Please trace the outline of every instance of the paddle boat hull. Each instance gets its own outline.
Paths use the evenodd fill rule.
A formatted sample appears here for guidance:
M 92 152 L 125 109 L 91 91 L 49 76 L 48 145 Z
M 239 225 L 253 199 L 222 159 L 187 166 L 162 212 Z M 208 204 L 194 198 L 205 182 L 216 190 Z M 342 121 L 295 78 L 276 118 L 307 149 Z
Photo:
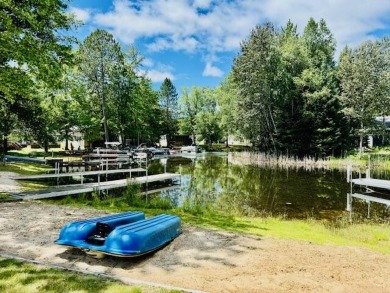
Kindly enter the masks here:
M 62 228 L 59 239 L 54 242 L 61 245 L 70 246 L 80 248 L 92 256 L 99 257 L 103 254 L 125 257 L 132 257 L 137 256 L 151 252 L 169 243 L 181 233 L 181 222 L 179 217 L 170 215 L 162 214 L 145 220 L 143 213 L 133 212 L 134 214 L 125 213 L 111 216 L 114 218 L 106 217 L 69 223 Z M 123 218 L 128 218 L 129 223 L 123 223 Z M 93 228 L 88 226 L 94 226 Z

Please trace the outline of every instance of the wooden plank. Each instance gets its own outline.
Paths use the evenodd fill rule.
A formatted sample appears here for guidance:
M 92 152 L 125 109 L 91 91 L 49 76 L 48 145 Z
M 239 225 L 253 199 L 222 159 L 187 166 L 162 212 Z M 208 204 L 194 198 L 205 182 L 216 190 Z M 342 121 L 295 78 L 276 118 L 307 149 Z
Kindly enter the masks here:
M 390 206 L 390 200 L 376 197 L 374 197 L 366 195 L 354 193 L 352 196 L 353 197 L 368 201 L 373 202 L 384 204 Z
M 50 178 L 67 177 L 80 176 L 108 174 L 123 173 L 145 172 L 146 172 L 146 169 L 142 168 L 134 168 L 130 169 L 126 169 L 106 170 L 93 171 L 75 172 L 64 173 L 52 174 L 46 174 L 34 175 L 24 176 L 14 177 L 11 179 L 20 180 L 24 180 L 43 179 Z
M 148 190 L 144 192 L 141 193 L 144 194 L 148 195 L 162 192 L 166 191 L 175 190 L 179 188 L 181 186 L 177 185 L 173 185 L 173 186 L 166 187 L 155 189 Z
M 117 188 L 124 187 L 132 183 L 144 184 L 145 183 L 168 180 L 171 180 L 176 178 L 180 178 L 180 174 L 172 173 L 165 173 L 161 174 L 140 177 L 124 179 L 110 181 L 106 181 L 98 183 L 90 183 L 79 185 L 70 185 L 59 188 L 28 192 L 24 192 L 15 194 L 16 198 L 21 198 L 24 200 L 43 199 L 56 197 L 90 192 L 102 190 L 108 190 Z
M 357 185 L 374 187 L 388 189 L 390 189 L 390 182 L 389 180 L 385 180 L 368 178 L 361 178 L 359 179 L 352 179 L 351 182 Z

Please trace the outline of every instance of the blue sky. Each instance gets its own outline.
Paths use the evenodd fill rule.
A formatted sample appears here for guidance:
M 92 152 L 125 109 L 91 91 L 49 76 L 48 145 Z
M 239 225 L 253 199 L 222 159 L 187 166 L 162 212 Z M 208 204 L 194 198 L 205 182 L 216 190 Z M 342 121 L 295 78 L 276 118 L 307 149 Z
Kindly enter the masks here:
M 81 40 L 98 28 L 108 30 L 125 47 L 133 44 L 145 58 L 143 69 L 152 80 L 157 90 L 166 76 L 170 78 L 179 91 L 182 87 L 203 86 L 215 87 L 230 72 L 233 59 L 239 52 L 240 42 L 246 38 L 255 25 L 270 21 L 279 26 L 284 26 L 289 19 L 302 31 L 311 16 L 317 21 L 324 18 L 337 41 L 337 55 L 346 44 L 353 48 L 365 40 L 380 38 L 390 34 L 390 0 L 219 0 L 75 0 L 69 3 L 69 11 L 85 23 L 74 33 Z

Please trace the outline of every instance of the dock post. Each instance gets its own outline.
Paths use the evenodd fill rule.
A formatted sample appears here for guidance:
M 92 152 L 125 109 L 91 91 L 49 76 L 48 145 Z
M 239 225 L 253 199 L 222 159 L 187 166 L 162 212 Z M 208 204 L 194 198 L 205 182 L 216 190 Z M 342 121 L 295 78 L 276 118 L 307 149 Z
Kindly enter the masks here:
M 148 191 L 148 154 L 146 154 L 146 191 Z
M 353 198 L 351 193 L 348 193 L 347 196 L 347 209 L 346 209 L 349 213 L 349 221 L 351 224 L 352 220 L 352 198 Z
M 59 166 L 60 162 L 57 162 L 55 163 L 56 167 L 57 181 L 57 188 L 59 185 Z

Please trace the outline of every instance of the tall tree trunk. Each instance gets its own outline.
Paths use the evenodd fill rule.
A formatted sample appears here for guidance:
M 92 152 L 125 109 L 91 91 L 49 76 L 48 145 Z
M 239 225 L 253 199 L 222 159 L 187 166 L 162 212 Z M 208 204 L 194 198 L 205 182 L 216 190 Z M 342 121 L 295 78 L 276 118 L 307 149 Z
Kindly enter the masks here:
M 363 150 L 363 143 L 364 133 L 363 128 L 364 130 L 364 125 L 362 121 L 361 123 L 360 133 L 359 148 L 359 160 L 362 156 Z
M 102 111 L 103 113 L 103 122 L 105 138 L 105 142 L 108 142 L 109 140 L 108 130 L 107 123 L 106 111 L 105 102 L 105 98 L 103 97 Z
M 3 138 L 3 143 L 2 158 L 2 163 L 5 164 L 5 157 L 7 153 L 8 144 L 8 140 L 7 136 L 4 135 Z
M 44 149 L 46 155 L 48 152 L 48 142 L 46 139 L 44 143 Z

